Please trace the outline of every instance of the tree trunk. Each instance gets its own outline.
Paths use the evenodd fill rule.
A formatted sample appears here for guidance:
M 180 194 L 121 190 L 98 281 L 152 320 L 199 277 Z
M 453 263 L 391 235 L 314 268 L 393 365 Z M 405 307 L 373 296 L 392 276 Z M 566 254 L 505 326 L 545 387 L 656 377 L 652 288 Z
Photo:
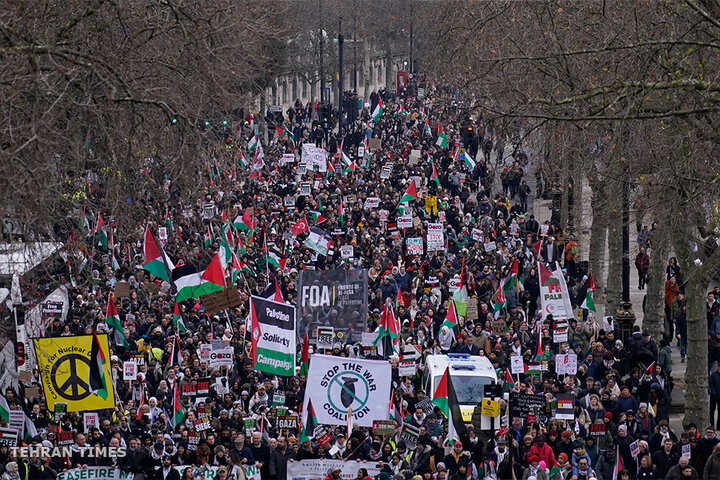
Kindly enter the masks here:
M 650 261 L 646 287 L 647 291 L 645 310 L 642 326 L 643 324 L 643 329 L 650 331 L 652 337 L 658 341 L 666 330 L 664 323 L 665 314 L 664 309 L 665 261 L 666 262 L 668 246 L 666 235 L 655 235 L 653 238 L 653 248 L 649 251 Z
M 362 42 L 363 48 L 364 61 L 363 90 L 363 96 L 364 102 L 368 102 L 370 97 L 370 86 L 372 79 L 371 71 L 370 52 L 369 40 L 366 35 Z
M 263 88 L 262 92 L 260 96 L 260 111 L 258 125 L 259 129 L 259 133 L 262 140 L 267 141 L 267 127 L 265 119 L 265 113 L 267 101 L 267 88 Z
M 392 42 L 389 35 L 386 40 L 386 57 L 385 80 L 385 85 L 388 92 L 393 90 L 394 73 L 393 64 L 394 66 L 392 47 Z
M 560 182 L 561 182 L 560 186 L 562 194 L 561 196 L 560 225 L 564 232 L 568 230 L 569 197 L 569 189 L 568 187 L 569 183 L 568 168 L 561 168 Z
M 609 262 L 607 275 L 606 290 L 607 299 L 605 311 L 607 315 L 615 315 L 619 308 L 622 294 L 622 217 L 621 206 L 622 186 L 619 182 L 612 180 L 608 180 L 609 194 L 607 198 L 608 204 L 606 207 L 608 210 L 608 253 Z
M 604 193 L 604 187 L 601 182 L 592 182 L 591 187 L 592 192 L 591 195 L 592 223 L 590 231 L 589 258 L 589 267 L 595 279 L 596 285 L 596 297 L 600 298 L 605 292 L 606 279 L 605 278 L 605 253 L 607 238 L 607 212 Z
M 705 293 L 707 286 L 699 282 L 693 275 L 694 265 L 683 259 L 681 263 L 686 281 L 685 285 L 687 312 L 687 328 L 688 336 L 686 372 L 685 379 L 687 387 L 685 394 L 685 408 L 684 427 L 693 422 L 700 426 L 709 424 L 708 371 L 708 344 L 705 300 Z

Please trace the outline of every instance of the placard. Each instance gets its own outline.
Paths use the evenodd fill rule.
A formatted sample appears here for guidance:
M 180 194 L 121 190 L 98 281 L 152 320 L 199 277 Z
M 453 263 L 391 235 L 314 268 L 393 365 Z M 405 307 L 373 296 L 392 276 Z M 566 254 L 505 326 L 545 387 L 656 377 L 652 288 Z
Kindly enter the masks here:
M 306 181 L 301 183 L 300 186 L 299 190 L 299 194 L 305 196 L 311 196 L 311 183 Z
M 402 215 L 404 216 L 397 217 L 397 227 L 405 229 L 406 228 L 412 228 L 413 226 L 413 219 L 412 215 Z
M 378 208 L 380 203 L 380 198 L 378 197 L 367 197 L 364 204 L 364 208 L 371 209 Z
M 606 433 L 606 424 L 604 423 L 594 423 L 590 425 L 590 435 L 593 436 L 604 436 Z M 556 417 L 559 418 L 561 417 Z
M 372 150 L 376 150 L 380 148 L 382 144 L 382 140 L 378 138 L 370 138 L 368 141 L 368 149 L 372 151 Z
M 223 395 L 229 393 L 230 389 L 228 383 L 228 376 L 223 376 L 221 377 L 215 377 L 215 384 L 214 384 L 216 395 Z
M 291 154 L 283 154 L 281 159 L 281 163 L 286 164 L 290 163 L 294 163 L 296 159 L 294 154 L 290 153 Z
M 389 211 L 384 209 L 382 209 L 378 211 L 378 217 L 381 222 L 387 222 L 389 217 Z
M 404 376 L 411 376 L 415 375 L 417 368 L 417 364 L 413 361 L 404 361 L 399 363 L 398 370 L 399 376 L 403 377 Z
M 474 321 L 478 319 L 478 305 L 477 298 L 468 298 L 466 302 L 466 319 Z M 488 353 L 490 352 L 485 352 Z
M 158 237 L 161 241 L 166 242 L 168 238 L 168 234 L 167 227 L 159 227 L 158 230 Z
M 573 353 L 567 354 L 560 354 L 556 355 L 556 360 L 555 364 L 556 374 L 577 375 L 577 355 Z
M 128 381 L 128 380 L 133 381 L 137 379 L 137 366 L 134 361 L 128 360 L 123 365 L 123 380 Z
M 393 435 L 396 429 L 394 420 L 374 420 L 372 430 L 374 434 L 379 435 Z
M 496 247 L 496 242 L 492 241 L 484 244 L 484 249 L 486 252 L 490 252 L 496 250 L 497 246 Z
M 201 296 L 201 301 L 207 315 L 213 315 L 221 310 L 238 306 L 242 304 L 242 300 L 236 287 L 229 287 L 220 291 Z
M 211 383 L 209 378 L 202 378 L 197 380 L 196 387 L 196 394 L 199 395 L 206 396 L 210 394 L 210 387 Z
M 631 455 L 635 458 L 639 454 L 640 450 L 638 441 L 635 441 L 630 444 L 630 451 Z
M 211 368 L 223 366 L 232 366 L 234 358 L 234 347 L 230 346 L 226 346 L 222 348 L 216 348 L 213 346 L 212 350 L 209 356 L 209 365 Z
M 427 230 L 427 248 L 428 252 L 433 251 L 439 251 L 445 249 L 443 227 L 441 223 L 428 223 Z
M 25 387 L 24 390 L 24 394 L 25 398 L 32 399 L 40 398 L 40 387 L 36 386 L 32 386 L 30 387 Z
M 474 241 L 478 242 L 483 243 L 483 231 L 476 228 L 471 229 L 471 239 Z
M 332 348 L 334 337 L 334 327 L 323 327 L 319 326 L 317 329 L 317 348 Z
M 514 355 L 510 357 L 511 361 L 511 374 L 524 374 L 524 364 L 523 357 L 518 355 Z
M 423 240 L 420 236 L 406 239 L 406 246 L 408 255 L 422 255 L 424 250 L 423 244 Z
M 197 419 L 193 421 L 194 427 L 196 432 L 201 432 L 212 428 L 210 416 L 204 416 Z
M 691 457 L 691 445 L 689 444 L 682 444 L 681 447 L 681 455 L 687 457 L 689 460 Z
M 130 297 L 130 283 L 122 281 L 116 283 L 114 289 L 114 293 L 116 298 L 125 298 Z
M 425 396 L 425 397 L 416 403 L 415 406 L 416 408 L 420 408 L 422 409 L 424 413 L 428 414 L 433 413 L 435 405 L 434 405 L 429 397 Z
M 284 415 L 277 417 L 277 429 L 298 429 L 298 415 Z
M 499 336 L 503 336 L 506 333 L 507 325 L 505 320 L 494 320 L 492 323 L 492 331 L 493 335 Z
M 0 445 L 4 445 L 9 447 L 13 447 L 17 446 L 18 440 L 18 436 L 17 432 L 13 429 L 9 428 L 4 428 L 0 427 Z
M 59 445 L 72 445 L 74 442 L 74 435 L 72 431 L 61 431 L 57 433 L 58 446 Z
M 354 258 L 354 246 L 352 245 L 342 245 L 340 249 L 341 251 L 341 258 L 346 259 L 350 259 Z
M 404 440 L 409 451 L 410 450 L 414 450 L 417 446 L 417 441 L 420 432 L 419 428 L 414 426 L 407 423 L 404 423 L 401 431 L 399 432 L 398 437 L 399 440 Z
M 381 179 L 389 179 L 391 174 L 391 170 L 385 166 L 384 166 L 381 171 L 380 176 Z
M 285 403 L 286 397 L 284 393 L 285 392 L 275 392 L 273 396 L 272 402 L 273 406 L 282 405 L 286 404 Z
M 564 343 L 568 342 L 568 333 L 567 329 L 562 329 L 564 330 L 554 330 L 553 333 L 553 343 Z
M 573 404 L 574 406 L 574 396 L 571 394 L 567 394 L 559 393 L 556 395 L 557 401 L 557 407 L 555 411 L 555 418 L 568 420 L 572 420 L 575 418 Z
M 535 395 L 527 393 L 514 392 L 510 392 L 510 413 L 512 417 L 517 418 L 517 417 L 526 418 L 531 414 L 535 415 L 539 411 L 544 411 L 546 404 L 546 400 L 544 395 Z
M 9 416 L 8 426 L 16 431 L 20 436 L 20 437 L 24 437 L 25 418 L 25 414 L 23 410 L 11 410 L 8 412 Z
M 292 208 L 296 207 L 296 198 L 293 196 L 286 196 L 283 201 L 285 207 Z

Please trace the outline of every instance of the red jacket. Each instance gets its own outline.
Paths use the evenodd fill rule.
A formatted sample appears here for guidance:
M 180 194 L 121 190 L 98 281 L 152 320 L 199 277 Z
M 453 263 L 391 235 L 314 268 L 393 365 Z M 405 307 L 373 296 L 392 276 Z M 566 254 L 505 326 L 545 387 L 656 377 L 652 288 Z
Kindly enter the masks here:
M 536 443 L 530 448 L 528 455 L 527 461 L 529 462 L 529 457 L 533 455 L 537 455 L 541 461 L 545 461 L 546 467 L 551 468 L 557 464 L 552 448 L 546 443 L 541 447 Z

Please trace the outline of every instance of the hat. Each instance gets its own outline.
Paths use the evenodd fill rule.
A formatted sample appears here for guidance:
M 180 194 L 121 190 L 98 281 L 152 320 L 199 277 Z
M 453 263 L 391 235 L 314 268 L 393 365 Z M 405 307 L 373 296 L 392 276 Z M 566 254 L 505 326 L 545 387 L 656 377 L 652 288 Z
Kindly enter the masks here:
M 442 470 L 446 470 L 446 467 L 444 463 L 443 462 L 439 462 L 437 465 L 437 469 L 438 471 Z
M 154 445 L 154 449 L 157 450 L 163 450 L 164 448 L 164 446 L 162 442 L 156 442 Z
M 611 420 L 612 420 L 613 416 L 612 412 L 607 412 L 604 414 L 604 418 Z
M 557 459 L 558 461 L 558 463 L 565 463 L 568 461 L 568 457 L 566 453 L 563 452 L 559 454 Z
M 573 432 L 569 430 L 566 430 L 561 433 L 561 438 L 564 439 L 571 439 L 573 434 Z
M 172 446 L 174 445 L 174 441 L 173 440 L 168 438 L 168 439 L 165 440 L 164 444 L 167 446 Z
M 538 455 L 534 454 L 531 454 L 528 459 L 530 463 L 535 462 L 539 462 L 540 459 Z
M 608 350 L 604 353 L 603 358 L 606 360 L 610 360 L 614 359 L 614 356 L 612 352 Z
M 499 444 L 505 445 L 507 443 L 504 437 L 500 437 L 502 438 L 497 439 L 497 444 L 501 445 Z

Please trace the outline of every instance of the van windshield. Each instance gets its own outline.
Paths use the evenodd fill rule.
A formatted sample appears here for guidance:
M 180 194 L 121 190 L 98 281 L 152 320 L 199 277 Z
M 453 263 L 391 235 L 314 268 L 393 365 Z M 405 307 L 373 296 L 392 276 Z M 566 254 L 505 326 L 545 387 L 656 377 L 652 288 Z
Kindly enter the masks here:
M 455 390 L 458 401 L 461 404 L 480 404 L 484 395 L 484 386 L 492 383 L 492 378 L 481 376 L 452 376 L 452 383 Z

